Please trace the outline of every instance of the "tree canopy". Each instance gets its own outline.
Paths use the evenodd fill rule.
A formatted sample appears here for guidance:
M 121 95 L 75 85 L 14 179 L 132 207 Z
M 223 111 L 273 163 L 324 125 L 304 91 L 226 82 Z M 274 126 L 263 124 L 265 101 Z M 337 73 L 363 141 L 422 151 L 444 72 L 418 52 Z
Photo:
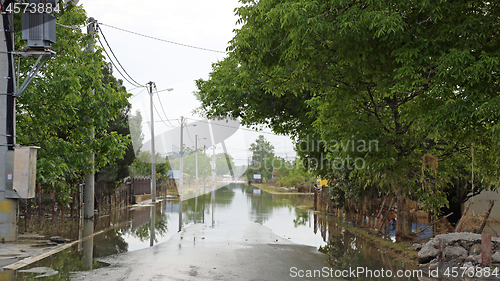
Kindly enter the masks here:
M 76 183 L 80 181 L 85 173 L 90 172 L 90 152 L 95 153 L 95 169 L 98 170 L 119 158 L 123 157 L 130 144 L 128 133 L 116 131 L 123 125 L 117 118 L 127 118 L 121 110 L 126 110 L 129 106 L 127 99 L 129 95 L 118 81 L 111 77 L 111 72 L 105 63 L 99 47 L 94 53 L 87 49 L 96 39 L 78 29 L 65 28 L 57 26 L 57 42 L 53 47 L 57 55 L 46 62 L 37 76 L 17 101 L 17 140 L 20 145 L 39 145 L 37 169 L 37 181 L 43 184 L 52 185 L 59 182 Z M 71 6 L 57 15 L 57 22 L 66 25 L 86 25 L 87 16 L 83 8 Z M 30 58 L 21 60 L 19 73 L 27 73 L 35 60 Z M 16 26 L 16 46 L 18 50 L 26 44 L 21 40 L 21 26 Z M 89 134 L 90 128 L 95 128 L 95 139 Z M 117 128 L 111 128 L 113 121 Z
M 243 124 L 266 125 L 278 133 L 289 134 L 295 139 L 299 155 L 318 173 L 354 181 L 358 188 L 376 187 L 398 196 L 398 207 L 403 205 L 406 197 L 420 200 L 426 209 L 439 213 L 441 207 L 448 205 L 446 188 L 458 188 L 456 181 L 465 180 L 469 189 L 473 152 L 475 172 L 482 174 L 476 183 L 483 187 L 498 184 L 499 96 L 500 41 L 499 28 L 500 4 L 476 0 L 456 1 L 364 0 L 304 1 L 263 0 L 259 1 L 240 0 L 243 6 L 236 11 L 242 26 L 231 41 L 228 58 L 215 64 L 208 80 L 199 79 L 197 83 L 202 112 L 209 117 L 226 116 L 241 118 Z

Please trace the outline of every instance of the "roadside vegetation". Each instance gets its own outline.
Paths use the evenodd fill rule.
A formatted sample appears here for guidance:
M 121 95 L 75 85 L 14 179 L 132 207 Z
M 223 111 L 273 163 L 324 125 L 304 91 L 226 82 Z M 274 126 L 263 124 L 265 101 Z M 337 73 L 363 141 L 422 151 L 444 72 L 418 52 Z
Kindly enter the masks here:
M 397 206 L 396 238 L 403 239 L 410 237 L 408 200 L 418 201 L 423 209 L 437 216 L 452 211 L 459 213 L 462 202 L 484 189 L 496 189 L 500 180 L 498 163 L 500 150 L 497 144 L 500 138 L 498 81 L 500 70 L 499 4 L 485 1 L 368 1 L 281 1 L 277 0 L 251 1 L 241 0 L 242 6 L 236 10 L 240 26 L 230 43 L 228 56 L 214 65 L 208 79 L 197 79 L 198 95 L 202 104 L 200 110 L 207 117 L 238 117 L 245 126 L 268 126 L 276 133 L 290 136 L 295 140 L 297 152 L 306 169 L 316 176 L 328 179 L 332 198 L 342 205 L 346 200 L 394 196 Z
M 298 159 L 290 160 L 275 155 L 274 150 L 274 146 L 266 140 L 264 136 L 260 135 L 255 142 L 250 145 L 250 151 L 252 152 L 251 163 L 245 173 L 247 180 L 250 181 L 266 184 L 264 188 L 269 191 L 282 193 L 285 192 L 310 192 L 312 187 L 316 183 L 316 178 L 313 173 L 303 166 L 303 163 Z M 264 186 L 262 184 L 258 186 Z
M 129 175 L 128 168 L 135 157 L 130 141 L 129 120 L 131 106 L 127 99 L 131 95 L 125 91 L 122 81 L 113 77 L 113 68 L 107 63 L 101 49 L 97 47 L 95 52 L 89 51 L 89 44 L 96 44 L 96 38 L 77 29 L 57 27 L 57 43 L 53 44 L 53 48 L 57 55 L 47 61 L 22 95 L 16 100 L 17 142 L 24 146 L 38 146 L 37 183 L 41 184 L 43 193 L 52 193 L 54 189 L 58 202 L 64 205 L 74 202 L 79 184 L 83 183 L 85 174 L 92 171 L 90 154 L 95 153 L 96 186 L 101 186 L 111 192 Z M 68 26 L 79 26 L 86 25 L 87 15 L 81 6 L 65 5 L 61 4 L 62 11 L 56 15 L 56 22 Z M 21 14 L 16 14 L 16 50 L 22 49 L 26 43 L 22 39 Z M 35 58 L 22 58 L 19 69 L 21 76 L 28 72 L 35 61 Z M 93 129 L 96 137 L 90 136 Z

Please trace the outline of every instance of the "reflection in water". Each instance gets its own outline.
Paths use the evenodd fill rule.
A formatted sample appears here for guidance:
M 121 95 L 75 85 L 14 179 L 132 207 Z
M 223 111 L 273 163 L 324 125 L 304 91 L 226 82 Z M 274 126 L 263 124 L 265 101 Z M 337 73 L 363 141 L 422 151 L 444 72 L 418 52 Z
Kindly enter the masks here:
M 154 205 L 150 207 L 150 246 L 151 248 L 154 244 L 155 236 L 155 232 L 156 214 L 156 204 L 152 204 Z
M 177 215 L 181 207 L 178 200 L 164 200 L 157 203 L 155 207 L 145 206 L 136 206 L 130 210 L 124 209 L 94 218 L 91 226 L 84 225 L 84 234 L 108 230 L 87 241 L 93 243 L 90 253 L 84 243 L 82 252 L 77 247 L 69 249 L 40 262 L 38 266 L 48 266 L 60 272 L 59 280 L 69 279 L 69 272 L 85 269 L 89 259 L 93 268 L 98 266 L 89 256 L 96 258 L 149 247 L 168 240 L 175 232 L 177 223 L 185 227 L 198 221 L 215 228 L 221 223 L 228 225 L 251 221 L 265 226 L 284 239 L 300 244 L 315 246 L 327 254 L 334 269 L 342 269 L 360 266 L 372 269 L 401 269 L 412 268 L 395 257 L 390 257 L 377 249 L 368 241 L 350 232 L 330 217 L 313 213 L 297 206 L 312 206 L 313 199 L 311 195 L 271 194 L 264 191 L 254 192 L 254 187 L 243 184 L 233 184 L 213 191 L 209 195 L 204 192 L 198 199 L 193 198 L 183 202 L 183 218 Z M 62 226 L 60 236 L 67 238 L 71 235 L 77 235 L 72 239 L 78 239 L 78 233 Z M 16 274 L 19 281 L 20 273 Z M 205 221 L 205 215 L 210 218 Z
M 318 230 L 323 239 L 329 243 L 319 249 L 327 255 L 330 263 L 337 269 L 343 270 L 355 267 L 360 267 L 372 270 L 381 270 L 388 271 L 389 270 L 395 274 L 401 270 L 403 271 L 408 270 L 412 271 L 417 269 L 416 263 L 409 264 L 399 259 L 397 255 L 385 251 L 378 248 L 370 241 L 352 233 L 344 228 L 342 225 L 330 220 L 325 216 L 314 214 L 314 219 L 317 226 L 316 230 Z M 349 280 L 419 280 L 416 278 L 405 278 L 403 279 L 395 277 L 371 277 L 363 275 L 356 278 L 352 278 Z
M 84 239 L 82 243 L 83 245 L 83 263 L 84 267 L 90 269 L 92 268 L 93 260 L 93 254 L 94 238 L 92 237 L 94 225 L 94 223 L 93 219 L 84 219 L 83 235 Z

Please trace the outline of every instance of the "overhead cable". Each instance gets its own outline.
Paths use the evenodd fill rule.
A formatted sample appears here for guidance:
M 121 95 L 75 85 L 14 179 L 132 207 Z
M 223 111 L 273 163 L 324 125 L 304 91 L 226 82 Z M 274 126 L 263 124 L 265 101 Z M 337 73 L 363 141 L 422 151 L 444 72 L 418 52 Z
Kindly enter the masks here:
M 162 110 L 168 122 L 171 126 L 171 127 L 175 127 L 170 121 L 168 118 L 168 117 L 165 111 L 160 98 L 158 94 L 159 91 L 157 89 L 155 84 L 155 89 L 157 96 L 158 99 L 160 103 L 161 107 Z
M 146 90 L 146 88 L 143 89 L 143 90 L 131 97 L 129 98 L 132 99 L 136 97 Z
M 55 24 L 62 27 L 70 29 L 74 29 L 74 30 L 82 28 L 84 28 L 90 25 L 91 23 L 86 24 L 88 25 L 74 25 L 70 26 L 62 24 L 56 22 Z
M 137 82 L 136 80 L 131 77 L 122 65 L 114 53 L 107 40 L 99 25 L 98 24 L 98 28 L 105 42 L 113 56 L 124 72 L 128 77 L 140 87 L 144 87 L 146 86 L 142 84 Z M 102 45 L 102 43 L 99 38 L 99 41 L 101 44 Z M 101 47 L 105 48 L 104 47 L 104 46 Z M 111 58 L 110 59 L 111 61 Z
M 153 102 L 153 106 L 155 110 L 158 115 L 159 119 L 168 127 L 173 127 L 175 126 L 171 126 L 164 121 L 161 117 L 159 113 L 159 112 Z
M 219 53 L 227 53 L 224 51 L 222 51 L 205 48 L 190 45 L 171 41 L 154 37 L 152 36 L 146 35 L 139 33 L 127 30 L 113 26 L 106 24 L 100 23 L 98 24 L 102 25 L 122 31 L 140 36 L 148 38 L 155 40 L 164 42 L 181 46 L 191 48 L 207 51 Z
M 137 87 L 145 87 L 138 84 L 136 84 L 136 83 L 129 80 L 120 70 L 114 62 L 113 60 L 104 47 L 104 46 L 101 41 L 99 37 L 97 37 L 104 51 L 112 64 L 121 76 L 130 84 Z

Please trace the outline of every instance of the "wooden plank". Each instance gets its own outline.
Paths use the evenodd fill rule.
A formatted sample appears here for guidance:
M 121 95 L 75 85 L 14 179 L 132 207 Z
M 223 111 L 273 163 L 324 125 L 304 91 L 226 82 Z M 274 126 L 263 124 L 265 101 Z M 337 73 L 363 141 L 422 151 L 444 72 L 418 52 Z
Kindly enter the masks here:
M 110 230 L 116 226 L 113 226 L 95 233 L 91 235 L 76 241 L 58 246 L 48 251 L 39 254 L 32 257 L 27 258 L 12 264 L 3 267 L 4 270 L 17 270 L 21 268 L 48 257 L 58 253 L 75 245 L 79 243 L 94 237 L 94 236 L 99 235 Z

